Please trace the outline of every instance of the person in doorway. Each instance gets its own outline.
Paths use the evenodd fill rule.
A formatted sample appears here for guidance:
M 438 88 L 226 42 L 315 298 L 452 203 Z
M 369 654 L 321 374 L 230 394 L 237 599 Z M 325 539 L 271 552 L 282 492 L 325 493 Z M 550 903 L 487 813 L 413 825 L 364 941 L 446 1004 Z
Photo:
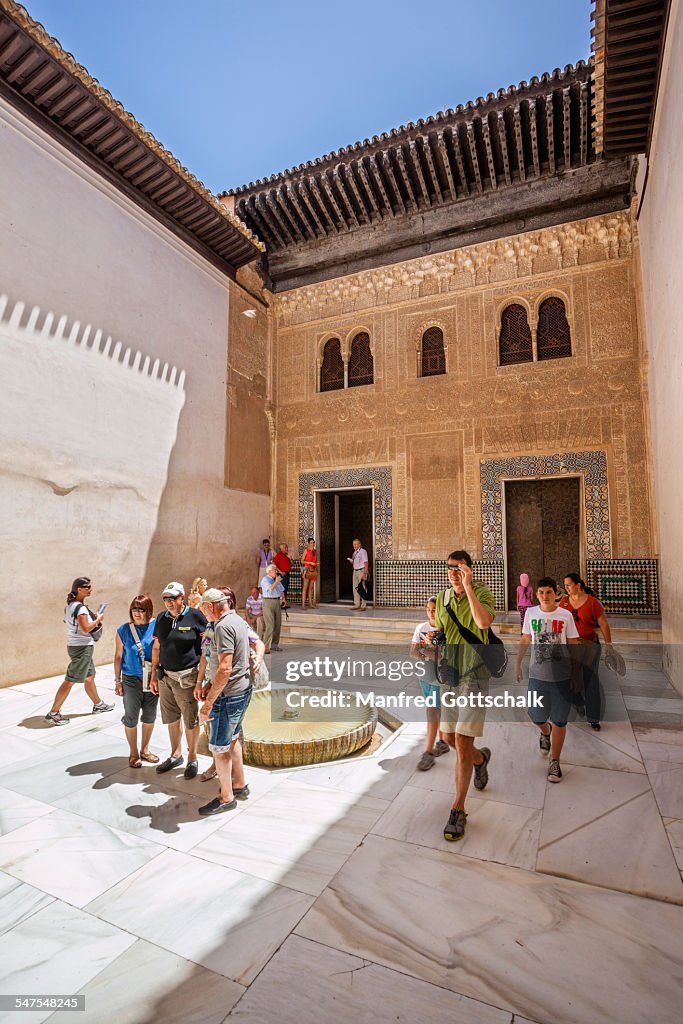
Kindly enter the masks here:
M 273 651 L 282 651 L 279 645 L 282 617 L 281 599 L 284 592 L 282 584 L 282 578 L 276 566 L 272 563 L 267 569 L 265 574 L 261 580 L 260 587 L 263 599 L 264 637 L 265 653 L 267 654 Z
M 361 581 L 367 582 L 368 578 L 369 562 L 367 551 L 363 548 L 360 540 L 357 538 L 353 540 L 353 555 L 347 559 L 351 563 L 353 574 L 352 586 L 353 588 L 354 610 L 365 611 L 367 608 L 367 603 L 361 596 L 357 588 Z
M 519 584 L 516 589 L 517 608 L 520 616 L 520 628 L 523 630 L 525 616 L 528 609 L 533 603 L 533 588 L 531 587 L 529 577 L 527 573 L 521 573 L 519 579 Z
M 245 616 L 247 623 L 256 633 L 260 639 L 263 639 L 264 633 L 263 605 L 262 596 L 258 587 L 252 587 L 250 594 L 246 599 L 245 608 Z
M 52 707 L 45 717 L 46 722 L 58 726 L 68 723 L 69 719 L 61 716 L 61 709 L 74 683 L 83 683 L 87 695 L 93 702 L 92 713 L 97 714 L 113 710 L 115 705 L 106 703 L 100 697 L 95 684 L 95 668 L 93 659 L 94 639 L 92 635 L 102 625 L 103 613 L 96 614 L 87 607 L 86 603 L 92 592 L 92 584 L 90 578 L 80 577 L 74 580 L 66 600 L 64 619 L 66 626 L 67 650 L 69 661 L 64 681 L 57 690 Z
M 117 631 L 114 664 L 116 694 L 123 697 L 124 715 L 122 719 L 129 747 L 129 767 L 141 768 L 143 762 L 158 763 L 160 758 L 148 749 L 155 722 L 159 697 L 150 690 L 149 680 L 155 623 L 152 600 L 147 595 L 141 594 L 134 597 L 129 610 L 129 621 L 121 625 Z M 138 725 L 141 719 L 141 741 L 138 745 Z
M 595 731 L 600 731 L 604 700 L 599 675 L 599 666 L 601 655 L 601 647 L 597 630 L 602 632 L 604 638 L 607 656 L 613 653 L 610 628 L 603 606 L 585 584 L 578 573 L 572 572 L 565 575 L 564 586 L 567 596 L 560 601 L 560 606 L 572 613 L 583 649 L 581 650 L 583 694 L 579 691 L 575 702 L 580 713 L 585 713 L 586 719 Z
M 288 553 L 288 546 L 285 542 L 279 545 L 279 549 L 273 558 L 273 564 L 275 564 L 282 576 L 282 584 L 284 592 L 284 597 L 282 605 L 284 611 L 287 607 L 287 597 L 292 563 Z
M 559 783 L 562 779 L 560 758 L 565 739 L 567 723 L 572 704 L 572 676 L 576 675 L 568 645 L 579 644 L 579 636 L 572 613 L 558 606 L 557 582 L 549 577 L 543 577 L 538 584 L 536 594 L 539 603 L 527 611 L 522 636 L 519 643 L 515 671 L 516 682 L 521 683 L 523 678 L 522 663 L 528 648 L 532 644 L 528 686 L 529 699 L 537 695 L 542 707 L 528 707 L 529 718 L 540 728 L 539 749 L 542 756 L 551 755 L 547 776 L 550 783 Z
M 258 576 L 259 581 L 267 568 L 273 561 L 274 556 L 269 538 L 264 538 L 261 545 L 256 554 L 256 560 Z
M 319 563 L 318 561 L 314 538 L 308 537 L 307 546 L 302 555 L 301 560 L 302 582 L 302 608 L 306 608 L 306 601 L 308 597 L 310 607 L 313 608 L 317 607 L 316 593 L 316 584 L 318 576 Z
M 491 758 L 491 749 L 475 747 L 475 738 L 483 736 L 486 708 L 477 706 L 477 694 L 486 694 L 490 673 L 477 651 L 464 637 L 458 622 L 476 637 L 480 644 L 488 644 L 488 630 L 495 617 L 494 598 L 487 588 L 473 580 L 472 559 L 467 551 L 457 549 L 448 556 L 446 565 L 450 587 L 438 594 L 435 618 L 436 627 L 445 635 L 445 653 L 441 665 L 442 736 L 457 752 L 454 801 L 443 834 L 447 841 L 460 841 L 464 836 L 467 819 L 465 803 L 473 772 L 475 789 L 483 790 L 489 782 L 488 766 Z M 453 697 L 467 700 L 467 706 L 459 707 L 453 703 Z
M 213 756 L 220 785 L 220 794 L 199 809 L 199 815 L 206 816 L 223 813 L 235 809 L 238 799 L 245 799 L 250 793 L 245 779 L 241 744 L 239 738 L 242 722 L 252 695 L 250 672 L 248 627 L 245 621 L 236 614 L 234 593 L 231 598 L 222 590 L 213 588 L 206 591 L 202 600 L 202 606 L 213 625 L 210 650 L 210 673 L 211 683 L 200 712 L 200 721 L 210 724 L 209 748 Z
M 150 685 L 152 692 L 160 694 L 162 722 L 168 726 L 172 754 L 155 771 L 164 773 L 182 765 L 181 739 L 183 723 L 188 750 L 188 758 L 184 773 L 186 779 L 194 779 L 198 772 L 197 749 L 199 734 L 198 706 L 194 693 L 201 653 L 202 637 L 207 627 L 207 620 L 200 610 L 191 608 L 185 603 L 185 590 L 181 583 L 175 581 L 168 584 L 162 593 L 165 611 L 157 617 L 155 625 Z
M 436 598 L 431 596 L 426 603 L 427 620 L 415 628 L 412 639 L 410 653 L 413 658 L 425 661 L 427 672 L 418 680 L 423 696 L 433 704 L 426 707 L 427 732 L 425 749 L 418 762 L 418 770 L 425 771 L 431 769 L 435 763 L 435 759 L 449 751 L 449 745 L 441 735 L 437 740 L 441 709 L 439 683 L 436 674 L 436 661 L 438 649 L 433 642 L 436 631 L 435 617 L 436 611 Z

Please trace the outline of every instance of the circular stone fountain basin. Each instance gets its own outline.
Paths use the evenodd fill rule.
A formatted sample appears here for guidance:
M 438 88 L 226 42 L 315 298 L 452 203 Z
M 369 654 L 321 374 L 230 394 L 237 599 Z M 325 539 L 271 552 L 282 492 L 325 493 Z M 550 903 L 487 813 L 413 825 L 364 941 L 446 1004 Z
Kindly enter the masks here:
M 324 696 L 331 692 L 326 689 L 308 689 L 304 691 L 282 688 L 254 693 L 243 724 L 243 749 L 245 762 L 251 765 L 274 768 L 296 767 L 334 760 L 351 755 L 369 742 L 377 726 L 377 711 L 371 707 L 326 708 L 307 706 L 298 710 L 290 708 L 287 702 L 287 693 L 294 692 Z

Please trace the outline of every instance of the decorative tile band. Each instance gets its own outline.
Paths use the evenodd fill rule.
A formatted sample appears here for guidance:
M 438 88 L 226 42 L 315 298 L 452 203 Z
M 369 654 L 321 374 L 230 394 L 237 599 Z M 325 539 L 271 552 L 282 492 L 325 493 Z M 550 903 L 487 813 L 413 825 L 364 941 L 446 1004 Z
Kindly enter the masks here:
M 609 558 L 611 553 L 608 485 L 606 452 L 590 451 L 521 456 L 495 460 L 482 460 L 480 467 L 482 530 L 483 550 L 486 559 L 496 561 L 504 558 L 503 515 L 504 500 L 503 485 L 504 479 L 533 479 L 566 475 L 581 476 L 583 480 L 586 551 L 588 559 Z
M 375 604 L 386 607 L 408 607 L 422 605 L 428 598 L 449 586 L 444 558 L 431 560 L 375 560 Z M 474 561 L 474 575 L 476 580 L 489 588 L 494 596 L 496 608 L 504 608 L 505 594 L 504 562 Z
M 658 561 L 654 559 L 601 559 L 587 561 L 586 582 L 592 589 L 609 614 L 630 615 L 659 615 Z M 375 604 L 381 607 L 414 607 L 422 605 L 427 599 L 449 586 L 443 559 L 415 560 L 377 559 L 374 568 Z M 505 570 L 503 561 L 474 561 L 474 578 L 487 586 L 494 595 L 496 610 L 505 609 Z M 301 580 L 300 563 L 293 560 L 288 596 L 290 604 L 301 604 Z
M 614 614 L 635 615 L 658 615 L 659 611 L 658 563 L 656 559 L 599 559 L 587 561 L 586 569 L 586 584 L 594 590 L 598 599 L 608 611 Z
M 302 473 L 299 477 L 299 547 L 302 551 L 306 546 L 307 538 L 314 535 L 314 491 L 319 490 L 330 490 L 360 487 L 372 487 L 374 504 L 375 555 L 380 558 L 390 558 L 393 552 L 392 487 L 392 471 L 390 466 L 371 467 Z

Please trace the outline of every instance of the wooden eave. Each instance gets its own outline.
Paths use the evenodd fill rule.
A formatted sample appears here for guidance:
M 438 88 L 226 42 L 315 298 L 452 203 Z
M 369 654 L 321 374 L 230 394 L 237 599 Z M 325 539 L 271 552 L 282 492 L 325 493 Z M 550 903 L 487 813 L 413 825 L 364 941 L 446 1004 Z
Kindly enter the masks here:
M 593 15 L 594 27 L 592 33 L 596 72 L 595 119 L 596 148 L 609 158 L 647 153 L 649 149 L 665 38 L 671 0 L 596 0 Z
M 13 0 L 0 0 L 0 95 L 230 277 L 234 277 L 237 268 L 259 257 L 264 245 L 168 152 L 122 107 Z
M 267 245 L 267 274 L 276 291 L 446 249 L 626 207 L 630 201 L 631 169 L 628 161 L 617 161 L 611 168 L 596 160 L 591 128 L 592 66 L 582 62 L 520 85 L 350 147 L 229 193 L 238 215 Z

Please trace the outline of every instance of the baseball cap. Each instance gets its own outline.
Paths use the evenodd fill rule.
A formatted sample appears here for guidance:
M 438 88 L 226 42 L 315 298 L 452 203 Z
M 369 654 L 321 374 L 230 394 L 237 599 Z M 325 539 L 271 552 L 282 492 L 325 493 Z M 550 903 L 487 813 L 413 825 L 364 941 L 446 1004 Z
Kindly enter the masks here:
M 202 596 L 200 604 L 202 605 L 210 603 L 222 603 L 226 601 L 227 597 L 223 592 L 223 591 L 217 588 L 208 588 Z
M 182 583 L 174 581 L 168 584 L 163 590 L 162 597 L 170 596 L 175 598 L 182 595 L 183 597 L 185 594 L 185 589 Z

